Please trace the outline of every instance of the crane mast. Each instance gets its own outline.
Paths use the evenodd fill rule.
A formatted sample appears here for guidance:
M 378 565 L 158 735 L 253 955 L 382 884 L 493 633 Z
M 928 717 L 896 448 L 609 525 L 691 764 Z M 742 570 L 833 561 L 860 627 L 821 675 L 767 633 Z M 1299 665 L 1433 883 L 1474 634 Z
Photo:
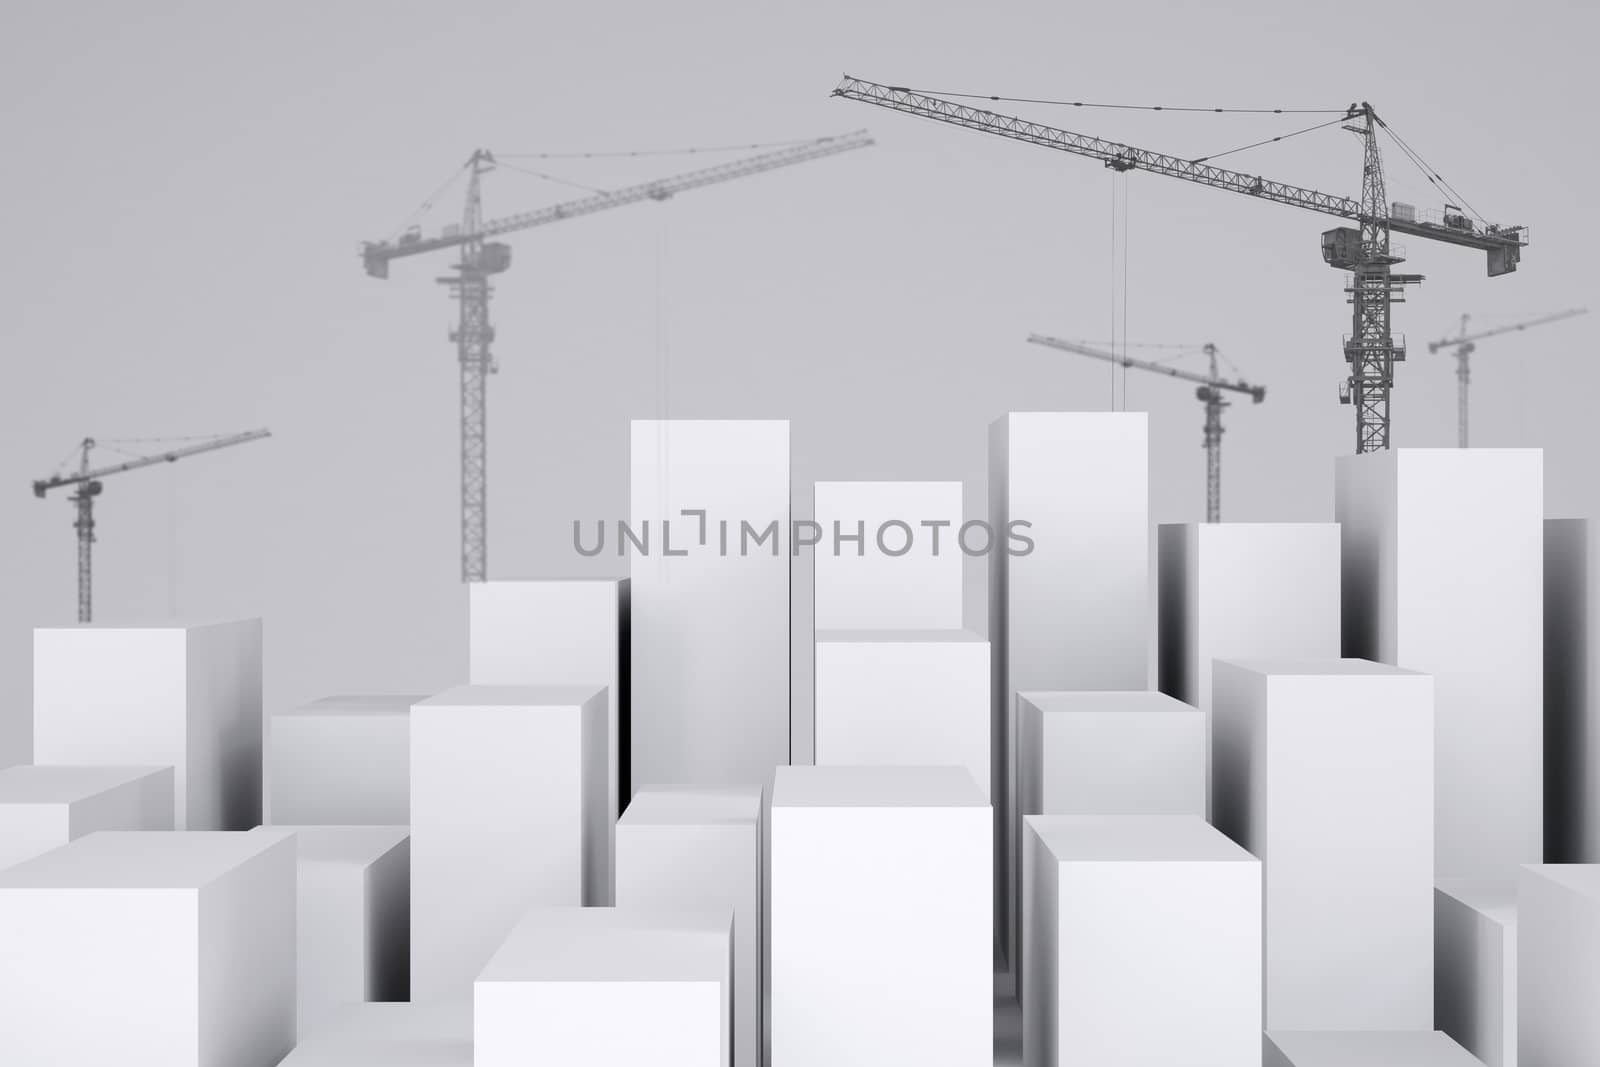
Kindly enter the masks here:
M 1476 349 L 1476 341 L 1511 332 L 1517 332 L 1541 325 L 1586 314 L 1586 307 L 1561 311 L 1520 322 L 1493 328 L 1469 335 L 1467 331 L 1470 316 L 1464 313 L 1461 317 L 1458 337 L 1452 338 L 1447 337 L 1429 343 L 1429 353 L 1436 353 L 1444 348 L 1453 348 L 1457 364 L 1456 374 L 1458 382 L 1458 447 L 1467 448 L 1469 440 L 1469 393 L 1471 377 L 1470 358 Z
M 1389 448 L 1394 363 L 1404 358 L 1404 346 L 1396 343 L 1391 327 L 1391 305 L 1403 299 L 1403 286 L 1421 281 L 1421 276 L 1395 274 L 1391 268 L 1403 260 L 1391 250 L 1390 235 L 1397 232 L 1484 251 L 1490 277 L 1514 271 L 1527 240 L 1525 227 L 1475 223 L 1459 213 L 1432 219 L 1410 209 L 1403 211 L 1388 205 L 1377 131 L 1385 126 L 1369 103 L 1352 104 L 1345 112 L 1345 128 L 1363 138 L 1363 170 L 1361 199 L 1344 197 L 1049 126 L 951 101 L 902 87 L 883 85 L 846 75 L 832 95 L 974 130 L 1098 160 L 1114 171 L 1144 170 L 1189 182 L 1354 221 L 1358 227 L 1340 227 L 1322 234 L 1322 256 L 1328 265 L 1351 273 L 1346 289 L 1352 308 L 1352 330 L 1342 349 L 1351 369 L 1340 391 L 1341 400 L 1355 406 L 1357 453 Z
M 1206 454 L 1206 503 L 1208 523 L 1219 522 L 1221 509 L 1221 440 L 1223 435 L 1222 410 L 1232 404 L 1222 395 L 1226 391 L 1239 392 L 1250 396 L 1254 403 L 1263 402 L 1266 388 L 1253 385 L 1241 379 L 1227 380 L 1218 371 L 1218 347 L 1209 343 L 1202 347 L 1208 359 L 1209 372 L 1203 375 L 1164 364 L 1111 353 L 1083 344 L 1035 333 L 1028 336 L 1029 343 L 1075 353 L 1120 366 L 1143 370 L 1198 384 L 1195 397 L 1204 403 L 1205 413 L 1203 444 Z
M 1332 230 L 1324 235 L 1324 259 L 1331 265 L 1352 270 L 1348 288 L 1354 329 L 1343 350 L 1351 369 L 1340 399 L 1356 407 L 1356 453 L 1388 449 L 1390 442 L 1390 404 L 1395 362 L 1405 359 L 1403 344 L 1396 344 L 1391 325 L 1393 303 L 1403 300 L 1404 284 L 1422 281 L 1420 275 L 1394 275 L 1392 267 L 1403 260 L 1391 253 L 1389 208 L 1377 139 L 1377 118 L 1371 106 L 1363 101 L 1354 123 L 1344 127 L 1363 138 L 1363 190 L 1359 217 L 1359 254 L 1351 257 L 1341 247 L 1341 238 L 1350 231 Z
M 98 442 L 93 438 L 85 438 L 79 446 L 79 466 L 76 472 L 33 481 L 32 486 L 35 497 L 42 498 L 53 489 L 77 486 L 69 499 L 74 504 L 77 551 L 77 582 L 78 622 L 92 622 L 92 546 L 95 541 L 94 499 L 103 492 L 102 479 L 113 475 L 245 443 L 271 436 L 269 430 L 260 429 L 210 439 L 199 443 L 171 449 L 155 455 L 141 457 L 97 468 L 91 467 L 91 455 Z
M 482 581 L 486 576 L 487 488 L 487 376 L 497 370 L 490 351 L 494 333 L 489 320 L 490 278 L 510 266 L 510 247 L 482 239 L 481 177 L 493 167 L 493 156 L 480 149 L 469 160 L 470 171 L 461 228 L 460 260 L 453 266 L 453 274 L 439 279 L 458 304 L 459 320 L 450 338 L 457 346 L 460 380 L 461 537 L 463 581 Z
M 368 275 L 386 279 L 393 260 L 448 249 L 458 249 L 459 258 L 440 279 L 458 305 L 458 320 L 449 337 L 456 346 L 460 377 L 461 535 L 461 577 L 464 582 L 484 581 L 487 576 L 487 377 L 498 369 L 491 351 L 495 336 L 489 313 L 493 277 L 510 268 L 511 248 L 491 238 L 641 202 L 667 200 L 676 194 L 872 145 L 873 141 L 863 130 L 805 142 L 751 157 L 497 219 L 483 219 L 481 178 L 497 166 L 493 153 L 479 148 L 468 160 L 465 204 L 461 223 L 427 237 L 415 226 L 396 239 L 363 244 L 362 261 Z

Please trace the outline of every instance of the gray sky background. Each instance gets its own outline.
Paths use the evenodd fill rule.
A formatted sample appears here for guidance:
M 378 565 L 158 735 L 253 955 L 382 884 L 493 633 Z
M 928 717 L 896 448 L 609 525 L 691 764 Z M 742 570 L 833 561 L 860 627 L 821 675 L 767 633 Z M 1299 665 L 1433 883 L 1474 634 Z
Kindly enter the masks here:
M 358 241 L 386 235 L 477 146 L 518 153 L 786 140 L 870 127 L 877 148 L 519 235 L 494 307 L 501 373 L 491 381 L 491 576 L 622 572 L 617 559 L 578 560 L 569 547 L 570 520 L 626 514 L 627 420 L 641 416 L 792 418 L 796 497 L 816 478 L 962 478 L 980 516 L 987 423 L 1009 409 L 1107 407 L 1111 368 L 1022 344 L 1030 330 L 1104 340 L 1113 326 L 1112 174 L 1095 163 L 827 98 L 841 72 L 925 88 L 1131 103 L 1325 108 L 1366 98 L 1492 221 L 1530 224 L 1533 242 L 1517 275 L 1487 280 L 1481 254 L 1409 239 L 1410 268 L 1429 276 L 1396 315 L 1413 355 L 1400 371 L 1394 440 L 1402 446 L 1454 443 L 1454 361 L 1424 347 L 1469 310 L 1479 326 L 1595 301 L 1595 5 L 1572 3 L 886 4 L 59 4 L 12 2 L 0 18 L 0 95 L 6 151 L 0 436 L 0 763 L 27 757 L 31 626 L 73 620 L 74 542 L 65 497 L 36 501 L 27 488 L 82 437 L 160 437 L 272 427 L 273 440 L 108 480 L 98 510 L 96 616 L 105 621 L 256 614 L 266 617 L 269 707 L 339 691 L 429 691 L 464 676 L 464 595 L 457 580 L 457 375 L 440 257 L 400 262 L 387 283 L 362 274 Z M 1349 312 L 1317 241 L 1332 219 L 1137 173 L 1127 178 L 1127 332 L 1137 340 L 1218 343 L 1269 396 L 1228 412 L 1223 514 L 1241 520 L 1332 518 L 1332 457 L 1352 450 L 1352 413 L 1335 402 Z M 1550 514 L 1595 514 L 1592 318 L 1482 345 L 1476 361 L 1475 443 L 1546 447 Z M 1201 413 L 1189 387 L 1130 372 L 1125 404 L 1152 412 L 1153 515 L 1169 522 L 1203 515 Z M 1195 116 L 1017 107 L 1038 120 L 1185 155 L 1207 154 L 1311 124 L 1300 117 Z M 1359 142 L 1333 128 L 1231 158 L 1236 168 L 1354 196 L 1360 188 Z M 619 185 L 705 165 L 709 159 L 529 163 L 585 184 Z M 487 180 L 486 211 L 501 215 L 582 195 L 513 171 Z M 1440 206 L 1415 169 L 1389 151 L 1391 198 Z M 454 198 L 429 217 L 436 226 L 458 213 Z

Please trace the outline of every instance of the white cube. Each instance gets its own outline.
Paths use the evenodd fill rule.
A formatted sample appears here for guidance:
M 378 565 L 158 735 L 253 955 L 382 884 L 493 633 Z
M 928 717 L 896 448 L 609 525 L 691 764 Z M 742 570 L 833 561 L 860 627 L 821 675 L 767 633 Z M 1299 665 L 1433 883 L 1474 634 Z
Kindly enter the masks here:
M 733 787 L 658 786 L 640 789 L 616 826 L 616 901 L 618 908 L 729 907 L 733 915 L 733 955 L 734 1067 L 760 1067 L 763 1043 L 763 887 L 762 787 Z
M 1417 1030 L 1433 1028 L 1433 681 L 1429 676 L 1362 660 L 1217 662 L 1214 667 L 1215 825 L 1262 860 L 1265 873 L 1265 1017 L 1268 1030 Z
M 1600 524 L 1587 519 L 1546 520 L 1544 545 L 1545 737 L 1546 763 L 1545 861 L 1561 863 L 1600 862 L 1600 613 Z
M 631 726 L 629 714 L 629 681 L 630 585 L 627 579 L 542 579 L 475 582 L 469 585 L 469 683 L 480 685 L 548 685 L 605 686 L 607 700 L 608 834 L 631 795 Z M 604 888 L 596 903 L 611 904 L 613 873 L 608 867 L 603 876 Z M 614 847 L 607 843 L 608 863 Z
M 410 855 L 407 827 L 274 826 L 258 828 L 263 833 L 291 833 L 297 850 L 298 956 L 298 1030 L 301 1035 L 314 1033 L 328 1020 L 352 1004 L 370 1001 L 403 1001 L 409 999 Z
M 731 1061 L 732 911 L 722 909 L 684 911 L 647 908 L 590 908 L 582 909 L 533 909 L 510 933 L 476 981 L 474 995 L 474 1067 L 525 1067 L 530 1064 L 567 1064 L 594 1067 L 729 1067 Z
M 0 868 L 9 867 L 98 830 L 173 830 L 173 775 L 171 767 L 53 766 L 21 765 L 0 769 Z
M 8 1064 L 115 1064 L 119 1067 L 273 1067 L 295 1043 L 295 849 L 286 836 L 259 833 L 102 831 L 0 873 L 0 1047 Z
M 1539 449 L 1391 449 L 1338 459 L 1336 512 L 1343 538 L 1344 652 L 1433 674 L 1436 682 L 1436 867 L 1439 878 L 1510 878 L 1518 864 L 1539 861 L 1543 854 L 1543 468 Z
M 815 655 L 815 763 L 819 765 L 956 765 L 965 767 L 988 799 L 990 767 L 990 651 L 988 642 L 969 631 L 853 631 L 818 631 Z
M 648 553 L 628 548 L 631 593 L 632 779 L 635 784 L 738 784 L 764 780 L 774 766 L 788 762 L 790 749 L 790 424 L 783 420 L 636 420 L 631 423 L 630 510 L 633 535 L 651 538 Z
M 1024 556 L 996 550 L 989 554 L 989 634 L 993 645 L 992 786 L 996 809 L 996 928 L 1015 975 L 1020 954 L 1018 917 L 1010 903 L 1020 865 L 1020 816 L 1017 795 L 1016 693 L 1025 691 L 1132 690 L 1150 689 L 1153 633 L 1148 470 L 1148 423 L 1143 412 L 1013 412 L 991 423 L 989 441 L 989 524 L 1007 545 L 1004 533 L 1014 522 L 1033 547 Z
M 1021 814 L 1123 815 L 1205 815 L 1205 715 L 1200 709 L 1156 691 L 1130 692 L 1026 692 L 1019 694 L 1019 802 Z
M 605 694 L 597 688 L 461 686 L 420 702 L 412 710 L 411 747 L 412 882 L 411 987 L 413 1000 L 436 1000 L 463 994 L 508 931 L 529 907 L 591 904 L 600 882 L 606 843 Z
M 406 825 L 409 821 L 409 737 L 410 709 L 422 696 L 349 695 L 324 698 L 302 706 L 273 712 L 268 719 L 267 812 L 270 822 L 297 825 Z
M 1340 532 L 1337 523 L 1190 523 L 1159 526 L 1159 686 L 1162 691 L 1209 713 L 1211 705 L 1211 672 L 1214 659 L 1334 659 L 1340 657 Z
M 1024 1062 L 1029 1067 L 1182 1065 L 1186 1067 L 1244 1067 L 1261 1062 L 1261 993 L 1262 868 L 1258 860 L 1196 816 L 1034 816 L 1026 817 L 1023 983 Z
M 1435 1025 L 1490 1067 L 1517 1067 L 1516 1009 L 1517 995 L 1517 955 L 1516 884 L 1513 880 L 1485 881 L 1445 880 L 1435 891 Z
M 963 522 L 962 482 L 956 481 L 818 481 L 814 487 L 814 518 L 823 532 L 814 554 L 814 625 L 817 630 L 960 630 L 963 625 L 963 552 L 958 540 Z
M 1518 1061 L 1521 1067 L 1562 1067 L 1592 1064 L 1600 1047 L 1600 917 L 1600 864 L 1533 864 L 1521 869 L 1518 885 L 1517 973 L 1518 983 Z
M 993 1062 L 991 811 L 967 771 L 953 767 L 779 767 L 770 807 L 771 1067 L 874 1067 L 887 1063 L 914 1063 L 924 1067 L 979 1067 Z
M 262 720 L 261 625 L 259 618 L 224 622 L 125 627 L 92 625 L 34 630 L 34 762 L 44 764 L 95 764 L 173 766 L 176 829 L 249 829 L 261 821 Z
M 1443 1033 L 1431 1030 L 1335 1031 L 1272 1031 L 1265 1035 L 1265 1067 L 1481 1067 L 1480 1062 Z
M 472 1002 L 468 999 L 427 1004 L 369 1002 L 346 1007 L 325 1022 L 316 1032 L 302 1038 L 280 1067 L 473 1067 Z

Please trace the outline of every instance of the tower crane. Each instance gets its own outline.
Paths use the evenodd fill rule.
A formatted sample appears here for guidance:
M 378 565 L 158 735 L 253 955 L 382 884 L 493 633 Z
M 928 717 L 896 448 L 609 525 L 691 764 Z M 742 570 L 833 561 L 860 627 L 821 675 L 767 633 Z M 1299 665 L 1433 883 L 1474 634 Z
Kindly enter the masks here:
M 36 497 L 44 498 L 50 490 L 72 486 L 78 487 L 69 498 L 74 505 L 76 513 L 75 524 L 78 552 L 78 622 L 85 623 L 92 621 L 92 546 L 95 541 L 93 510 L 94 500 L 103 490 L 101 479 L 113 475 L 246 443 L 271 436 L 268 429 L 259 429 L 241 433 L 216 437 L 156 454 L 96 468 L 91 467 L 91 455 L 98 442 L 93 438 L 85 438 L 78 447 L 79 463 L 77 471 L 34 481 L 31 486 Z
M 1361 197 L 1340 196 L 1213 166 L 1204 161 L 1159 153 L 970 106 L 908 88 L 883 85 L 846 75 L 832 95 L 1014 140 L 1100 160 L 1113 171 L 1141 170 L 1352 221 L 1356 226 L 1334 228 L 1322 234 L 1323 261 L 1352 275 L 1346 287 L 1353 310 L 1353 330 L 1342 346 L 1351 371 L 1340 389 L 1341 401 L 1355 405 L 1357 453 L 1388 448 L 1393 364 L 1405 357 L 1403 338 L 1398 343 L 1391 330 L 1391 304 L 1402 301 L 1404 286 L 1422 281 L 1421 275 L 1396 274 L 1392 268 L 1404 260 L 1390 242 L 1392 232 L 1485 251 L 1489 277 L 1514 272 L 1527 241 L 1527 228 L 1476 222 L 1449 204 L 1437 218 L 1405 204 L 1388 204 L 1377 132 L 1388 127 L 1369 103 L 1351 104 L 1344 113 L 1343 128 L 1358 135 L 1364 145 Z
M 393 260 L 456 248 L 459 258 L 439 280 L 459 304 L 459 320 L 449 337 L 456 345 L 460 377 L 461 521 L 461 572 L 463 582 L 482 581 L 487 577 L 487 471 L 486 378 L 498 368 L 490 352 L 495 333 L 489 319 L 492 277 L 510 268 L 510 246 L 493 238 L 640 202 L 667 200 L 676 194 L 865 147 L 874 143 L 865 131 L 807 141 L 739 160 L 614 190 L 520 214 L 484 220 L 480 179 L 498 165 L 493 153 L 479 148 L 464 165 L 468 179 L 463 220 L 429 236 L 414 226 L 393 240 L 364 243 L 361 255 L 367 275 L 387 279 Z
M 1458 447 L 1468 448 L 1469 417 L 1470 357 L 1475 350 L 1477 341 L 1510 332 L 1521 331 L 1532 327 L 1586 314 L 1586 307 L 1558 312 L 1513 324 L 1504 325 L 1469 335 L 1466 331 L 1470 315 L 1462 314 L 1459 335 L 1453 338 L 1447 337 L 1429 343 L 1429 353 L 1435 353 L 1445 348 L 1453 348 L 1457 362 L 1458 396 Z
M 1265 399 L 1265 387 L 1253 385 L 1241 379 L 1227 380 L 1218 371 L 1218 350 L 1213 343 L 1202 347 L 1209 361 L 1209 373 L 1202 374 L 1156 362 L 1121 356 L 1082 344 L 1036 333 L 1029 336 L 1029 343 L 1071 352 L 1125 367 L 1143 370 L 1198 384 L 1195 395 L 1205 406 L 1203 446 L 1206 452 L 1206 522 L 1220 522 L 1222 410 L 1232 404 L 1223 397 L 1224 390 L 1246 394 L 1258 405 Z

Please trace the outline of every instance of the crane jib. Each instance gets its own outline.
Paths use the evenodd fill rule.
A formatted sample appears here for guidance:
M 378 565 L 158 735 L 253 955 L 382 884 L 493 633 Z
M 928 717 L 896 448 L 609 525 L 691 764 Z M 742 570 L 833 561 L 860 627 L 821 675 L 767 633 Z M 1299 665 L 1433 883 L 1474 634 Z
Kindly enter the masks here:
M 416 231 L 398 239 L 364 243 L 361 252 L 367 274 L 386 278 L 389 261 L 460 246 L 485 237 L 498 236 L 645 201 L 664 201 L 679 193 L 873 145 L 873 139 L 863 130 L 791 145 L 778 150 L 624 188 L 599 192 L 590 196 L 531 211 L 483 221 L 475 233 L 461 230 L 425 237 Z
M 1137 169 L 1359 222 L 1365 222 L 1360 201 L 1116 142 L 962 104 L 902 87 L 891 87 L 847 76 L 833 91 L 833 95 L 1003 137 L 1101 160 L 1108 168 L 1121 172 Z M 1487 251 L 1519 248 L 1527 244 L 1527 228 L 1489 225 L 1464 229 L 1449 219 L 1437 222 L 1389 217 L 1381 220 L 1396 232 Z M 1514 262 L 1504 265 L 1504 269 L 1514 269 Z

